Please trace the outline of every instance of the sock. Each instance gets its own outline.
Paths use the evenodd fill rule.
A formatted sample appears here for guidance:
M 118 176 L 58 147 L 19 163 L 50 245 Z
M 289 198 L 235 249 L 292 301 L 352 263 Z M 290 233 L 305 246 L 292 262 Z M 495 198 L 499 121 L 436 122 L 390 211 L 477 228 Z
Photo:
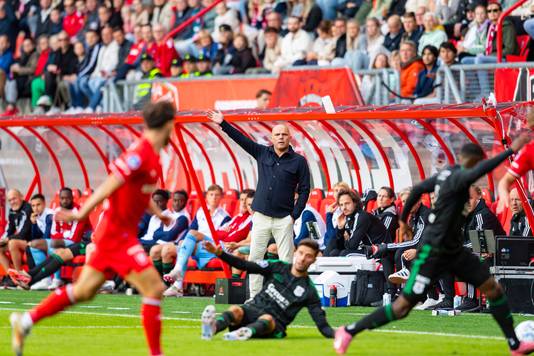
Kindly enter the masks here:
M 157 299 L 149 298 L 143 298 L 141 310 L 142 322 L 144 329 L 151 356 L 157 356 L 162 355 L 161 345 L 160 341 L 161 335 L 161 324 L 160 305 L 161 301 Z
M 374 312 L 366 316 L 357 322 L 349 325 L 346 327 L 346 331 L 353 336 L 360 332 L 364 330 L 371 330 L 377 328 L 390 322 L 396 320 L 396 318 L 393 312 L 391 303 L 383 307 L 377 308 Z
M 35 265 L 32 267 L 34 268 L 44 262 L 46 259 L 47 258 L 45 252 L 44 252 L 39 249 L 35 249 L 37 248 L 30 247 L 30 251 Z
M 41 280 L 49 276 L 55 272 L 58 271 L 61 266 L 64 262 L 61 257 L 55 254 L 52 254 L 42 263 L 29 272 L 29 273 L 32 278 L 31 285 L 32 285 Z
M 31 249 L 33 249 L 32 248 L 28 246 L 25 250 L 26 257 L 26 261 L 29 268 L 34 268 L 37 263 L 34 261 Z
M 33 322 L 36 323 L 42 319 L 56 314 L 63 310 L 69 306 L 76 303 L 73 293 L 73 288 L 71 284 L 66 286 L 58 289 L 52 293 L 37 306 L 30 311 L 29 314 Z
M 161 276 L 164 274 L 163 271 L 162 265 L 162 261 L 160 260 L 153 260 L 153 264 L 154 266 Z
M 265 335 L 270 332 L 269 327 L 269 321 L 264 319 L 259 319 L 254 322 L 246 326 L 252 330 L 252 335 L 255 336 L 261 336 Z
M 195 247 L 197 243 L 196 238 L 191 235 L 187 234 L 184 240 L 178 253 L 176 265 L 173 271 L 179 273 L 183 276 L 183 272 L 187 270 L 187 265 L 189 257 L 193 254 Z
M 171 263 L 162 263 L 162 270 L 163 274 L 167 274 L 171 272 L 173 268 L 173 264 Z
M 518 348 L 520 343 L 515 333 L 513 322 L 513 318 L 505 295 L 504 295 L 494 300 L 489 300 L 490 306 L 490 311 L 496 321 L 499 325 L 506 338 L 509 345 L 510 349 L 514 350 Z
M 232 312 L 228 311 L 225 311 L 220 315 L 216 317 L 216 333 L 217 333 L 225 329 L 234 321 L 234 317 Z

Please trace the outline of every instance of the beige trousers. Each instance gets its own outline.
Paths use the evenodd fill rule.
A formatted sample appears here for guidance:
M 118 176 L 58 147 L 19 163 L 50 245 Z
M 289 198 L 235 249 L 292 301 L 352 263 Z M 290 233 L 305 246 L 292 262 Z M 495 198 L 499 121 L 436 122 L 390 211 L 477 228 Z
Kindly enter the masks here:
M 252 219 L 251 243 L 250 250 L 249 261 L 262 261 L 267 250 L 269 240 L 273 237 L 275 240 L 280 260 L 290 263 L 292 263 L 294 250 L 293 235 L 293 218 L 289 215 L 283 218 L 275 218 L 264 215 L 258 212 L 255 212 Z M 263 282 L 263 276 L 252 273 L 249 277 L 250 298 L 252 298 L 261 290 Z

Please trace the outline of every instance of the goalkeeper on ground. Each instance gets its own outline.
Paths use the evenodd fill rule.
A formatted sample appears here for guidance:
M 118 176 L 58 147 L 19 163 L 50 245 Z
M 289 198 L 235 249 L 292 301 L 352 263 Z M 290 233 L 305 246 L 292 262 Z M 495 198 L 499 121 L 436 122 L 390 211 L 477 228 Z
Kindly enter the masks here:
M 315 262 L 319 249 L 318 243 L 310 239 L 304 239 L 299 243 L 294 256 L 294 264 L 290 264 L 276 260 L 261 261 L 257 263 L 244 261 L 222 251 L 221 247 L 217 247 L 209 242 L 204 243 L 206 250 L 215 254 L 222 260 L 231 266 L 250 273 L 261 274 L 266 278 L 263 288 L 252 301 L 241 306 L 233 306 L 216 318 L 214 306 L 210 305 L 205 308 L 202 314 L 202 339 L 211 339 L 213 335 L 229 327 L 230 331 L 223 336 L 227 340 L 244 340 L 252 338 L 282 338 L 286 336 L 286 329 L 303 307 L 307 307 L 312 318 L 323 336 L 331 339 L 334 335 L 334 331 L 327 322 L 325 313 L 321 307 L 321 303 L 316 289 L 307 272 L 310 265 Z

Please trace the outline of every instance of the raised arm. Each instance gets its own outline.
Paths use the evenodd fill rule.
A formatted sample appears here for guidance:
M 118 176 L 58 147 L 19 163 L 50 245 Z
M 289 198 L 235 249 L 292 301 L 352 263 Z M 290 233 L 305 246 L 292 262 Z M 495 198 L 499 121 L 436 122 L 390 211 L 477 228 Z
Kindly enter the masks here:
M 219 112 L 210 111 L 207 116 L 213 122 L 219 124 L 224 132 L 234 141 L 248 153 L 252 156 L 257 159 L 262 150 L 266 147 L 255 142 L 243 134 L 232 125 L 224 120 L 223 113 Z
M 408 217 L 412 209 L 415 205 L 420 200 L 422 195 L 426 193 L 430 193 L 434 191 L 435 186 L 437 177 L 437 175 L 435 175 L 414 186 L 403 207 L 403 210 L 399 222 L 407 223 Z

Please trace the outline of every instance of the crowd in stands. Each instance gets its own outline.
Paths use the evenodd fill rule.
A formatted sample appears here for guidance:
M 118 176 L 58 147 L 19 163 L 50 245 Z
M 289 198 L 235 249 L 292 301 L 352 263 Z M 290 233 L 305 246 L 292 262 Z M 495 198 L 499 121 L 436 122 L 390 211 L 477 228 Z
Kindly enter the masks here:
M 412 240 L 398 234 L 399 215 L 411 189 L 405 189 L 397 194 L 389 187 L 366 191 L 362 197 L 346 183 L 340 182 L 325 194 L 321 189 L 313 189 L 305 208 L 293 225 L 294 245 L 306 237 L 319 241 L 323 257 L 363 256 L 380 262 L 387 282 L 385 292 L 394 297 L 400 292 L 400 287 L 409 277 L 409 271 L 423 230 L 427 223 L 434 196 L 424 197 L 410 212 L 409 223 L 414 232 Z M 90 257 L 92 228 L 98 221 L 98 215 L 86 221 L 67 223 L 55 220 L 54 213 L 58 209 L 78 209 L 90 192 L 85 193 L 65 187 L 61 189 L 49 204 L 41 194 L 36 194 L 27 203 L 19 191 L 11 189 L 7 194 L 9 217 L 5 232 L 0 241 L 0 264 L 5 271 L 12 271 L 19 277 L 19 285 L 31 290 L 54 289 L 65 283 L 59 268 L 80 255 Z M 216 256 L 205 250 L 202 241 L 215 241 L 198 196 L 179 190 L 172 193 L 158 188 L 151 197 L 165 214 L 172 217 L 173 223 L 166 227 L 158 217 L 146 214 L 139 223 L 138 239 L 168 286 L 165 296 L 179 297 L 184 295 L 185 281 L 188 269 L 220 269 L 221 265 Z M 248 258 L 250 251 L 254 190 L 246 189 L 239 193 L 233 190 L 225 191 L 215 184 L 208 187 L 204 196 L 215 232 L 224 249 L 243 259 Z M 495 215 L 496 203 L 492 201 L 488 190 L 472 185 L 470 192 L 470 200 L 466 207 L 469 215 L 464 229 L 466 245 L 469 244 L 469 231 L 492 230 L 496 236 L 533 236 L 516 188 L 510 192 L 510 212 Z M 453 276 L 443 275 L 437 288 L 445 296 L 437 303 L 438 294 L 428 296 L 429 306 L 436 308 L 452 307 L 455 292 Z M 468 286 L 468 296 L 464 298 L 463 310 L 476 310 L 479 306 L 473 286 Z M 275 240 L 271 239 L 265 258 L 277 258 L 277 246 Z M 104 290 L 114 290 L 120 282 L 115 279 L 104 286 Z M 232 270 L 233 278 L 242 277 L 242 271 Z M 13 286 L 13 282 L 6 276 L 3 282 L 5 286 Z
M 217 4 L 213 9 L 187 26 L 172 39 L 166 35 L 212 4 L 216 0 L 84 0 L 43 0 L 9 1 L 1 0 L 0 5 L 0 97 L 6 104 L 6 116 L 17 113 L 16 99 L 28 98 L 35 113 L 55 113 L 65 110 L 72 113 L 98 111 L 102 109 L 102 88 L 107 82 L 129 79 L 184 78 L 247 73 L 275 73 L 290 66 L 309 65 L 347 65 L 353 70 L 391 68 L 400 73 L 400 84 L 394 75 L 385 82 L 391 88 L 400 87 L 400 97 L 424 101 L 434 101 L 436 68 L 457 63 L 480 64 L 496 62 L 496 23 L 503 9 L 513 5 L 514 1 L 476 0 L 438 1 L 392 0 L 385 1 L 353 0 L 227 0 Z M 520 55 L 517 35 L 534 33 L 534 20 L 527 19 L 532 13 L 531 1 L 512 13 L 516 17 L 506 18 L 503 25 L 503 56 Z M 140 108 L 150 93 L 150 84 L 136 87 L 134 100 Z M 487 73 L 480 70 L 477 74 L 482 96 L 490 90 Z M 362 85 L 366 98 L 373 94 L 373 85 Z

